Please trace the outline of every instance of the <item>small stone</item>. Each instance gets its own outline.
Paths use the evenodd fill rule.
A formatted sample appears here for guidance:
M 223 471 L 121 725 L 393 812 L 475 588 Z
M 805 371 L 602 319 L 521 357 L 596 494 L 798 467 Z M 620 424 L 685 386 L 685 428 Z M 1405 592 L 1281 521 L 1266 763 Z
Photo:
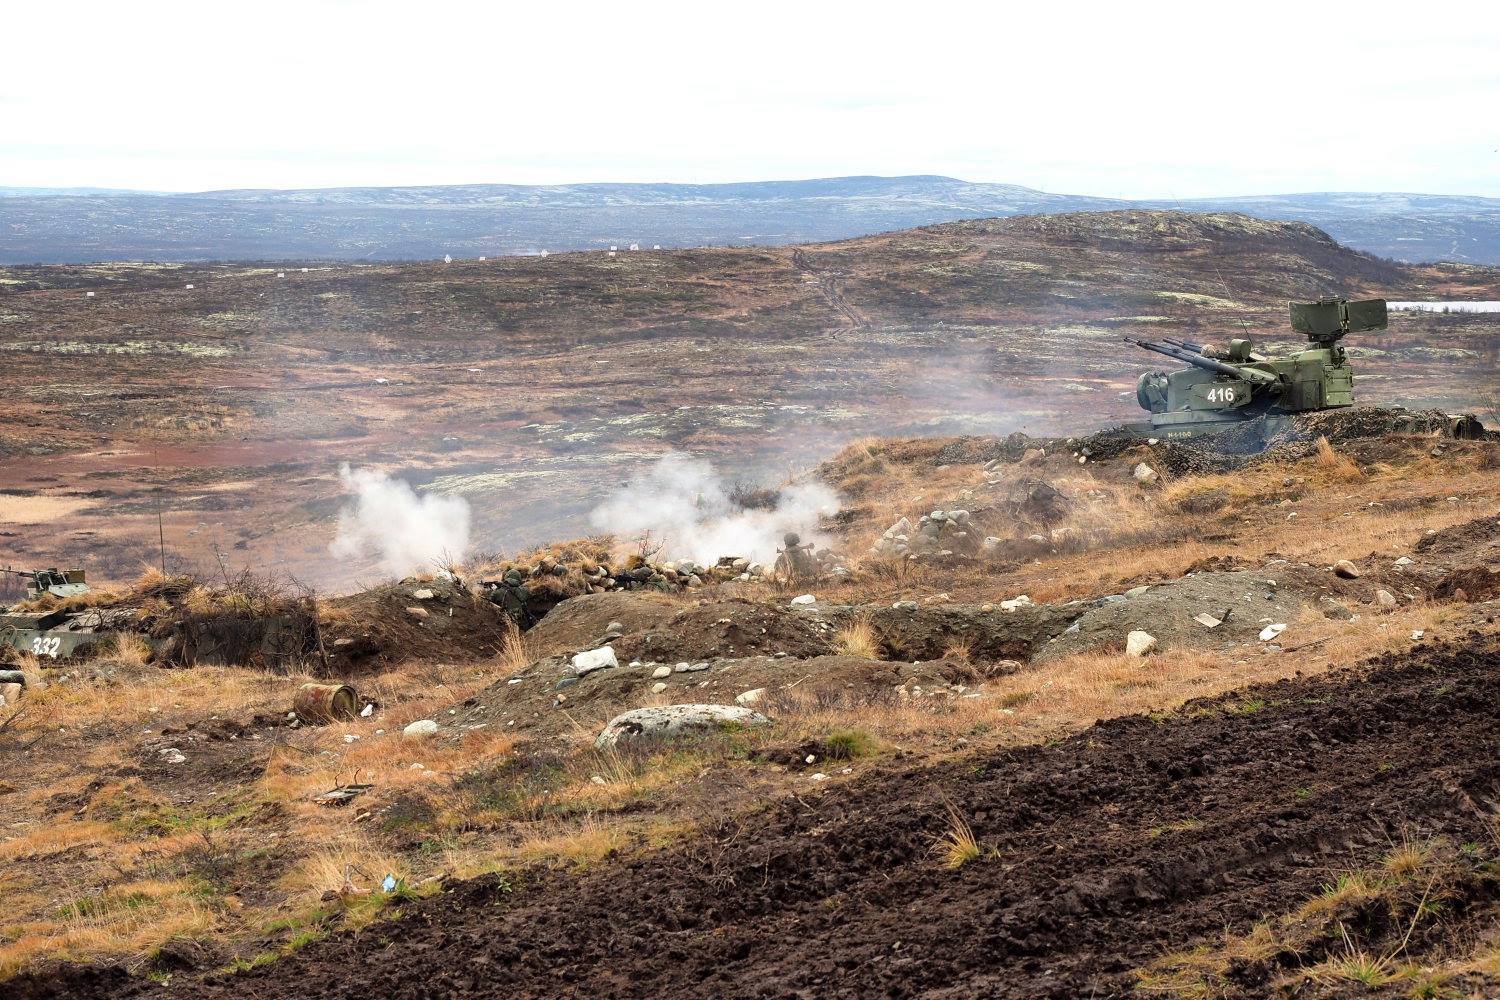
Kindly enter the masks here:
M 766 694 L 766 689 L 762 687 L 745 691 L 736 696 L 735 701 L 737 705 L 748 707 L 757 705 L 764 701 Z
M 1142 596 L 1147 593 L 1150 589 L 1148 585 L 1142 585 L 1133 587 L 1124 592 L 1124 596 L 1128 598 L 1133 598 Z
M 1376 602 L 1379 607 L 1389 609 L 1397 607 L 1398 603 L 1394 595 L 1388 591 L 1383 589 L 1376 592 Z
M 660 694 L 667 690 L 667 684 L 663 682 L 658 682 L 653 684 L 651 690 L 653 694 Z
M 439 728 L 436 721 L 428 719 L 413 721 L 403 729 L 403 738 L 422 738 L 436 734 Z
M 1259 634 L 1259 639 L 1263 642 L 1268 642 L 1278 637 L 1288 627 L 1285 623 L 1267 625 Z
M 1338 620 L 1351 620 L 1354 616 L 1352 610 L 1339 602 L 1325 598 L 1323 602 L 1325 617 Z
M 669 677 L 673 671 L 671 666 L 663 665 L 656 668 L 652 674 L 652 678 L 659 679 Z
M 817 598 L 811 594 L 804 594 L 792 599 L 790 604 L 794 606 L 808 606 L 817 603 Z
M 611 621 L 606 627 L 605 631 L 623 634 L 624 630 L 624 625 L 617 621 Z
M 1413 564 L 1413 560 L 1407 556 L 1402 556 L 1393 563 L 1397 567 L 1404 567 Z
M 1142 630 L 1133 630 L 1128 634 L 1126 642 L 1126 655 L 1134 657 L 1143 657 L 1157 650 L 1158 643 L 1155 637 Z
M 1144 485 L 1154 484 L 1159 481 L 1160 475 L 1146 463 L 1142 462 L 1137 464 L 1132 473 L 1133 477 L 1139 482 Z
M 435 598 L 435 592 L 431 589 L 427 588 L 423 588 L 414 591 L 412 594 L 413 598 L 419 600 L 431 600 Z
M 406 607 L 405 611 L 411 616 L 420 620 L 428 618 L 429 614 L 426 609 L 414 606 Z
M 186 757 L 178 748 L 163 748 L 159 752 L 161 758 L 164 763 L 173 764 L 179 764 L 185 762 Z
M 619 665 L 615 652 L 611 646 L 606 645 L 599 648 L 578 653 L 571 658 L 570 663 L 575 674 L 581 676 L 596 670 L 606 668 L 613 668 Z
M 1340 560 L 1334 564 L 1334 571 L 1337 576 L 1346 579 L 1358 579 L 1362 574 L 1359 568 L 1352 562 L 1348 560 Z

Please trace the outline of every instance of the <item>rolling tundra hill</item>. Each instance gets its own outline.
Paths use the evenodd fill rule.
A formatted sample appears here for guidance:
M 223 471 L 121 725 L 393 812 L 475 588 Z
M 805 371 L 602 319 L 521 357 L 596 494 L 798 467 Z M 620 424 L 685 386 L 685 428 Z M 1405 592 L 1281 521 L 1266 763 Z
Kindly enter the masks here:
M 774 479 L 868 433 L 1078 433 L 1137 416 L 1134 382 L 1157 358 L 1120 342 L 1121 333 L 1217 339 L 1228 331 L 1287 341 L 1286 299 L 1332 294 L 1500 299 L 1500 270 L 1462 265 L 1405 266 L 1347 248 L 1312 226 L 1235 215 L 1129 210 L 973 220 L 816 245 L 665 250 L 399 263 L 33 266 L 0 268 L 0 510 L 20 526 L 1 536 L 12 559 L 78 560 L 105 573 L 135 569 L 158 542 L 155 496 L 163 488 L 167 545 L 195 565 L 228 551 L 237 565 L 288 567 L 318 586 L 347 587 L 371 568 L 328 558 L 327 545 L 341 495 L 338 465 L 376 466 L 471 503 L 480 547 L 505 547 L 588 530 L 588 513 L 635 471 L 670 449 L 694 452 L 748 482 Z M 1385 333 L 1358 336 L 1360 400 L 1489 412 L 1500 342 L 1493 316 L 1399 313 Z
M 778 245 L 839 239 L 971 218 L 1131 208 L 1242 212 L 1265 219 L 1312 222 L 1354 248 L 1397 260 L 1500 263 L 1500 199 L 1389 193 L 1329 193 L 1139 202 L 1045 192 L 1017 185 L 969 182 L 947 177 L 922 175 L 712 184 L 473 185 L 156 193 L 87 189 L 0 188 L 0 263 L 73 263 L 114 260 L 194 261 L 269 259 L 392 260 L 515 254 L 629 245 L 696 246 Z

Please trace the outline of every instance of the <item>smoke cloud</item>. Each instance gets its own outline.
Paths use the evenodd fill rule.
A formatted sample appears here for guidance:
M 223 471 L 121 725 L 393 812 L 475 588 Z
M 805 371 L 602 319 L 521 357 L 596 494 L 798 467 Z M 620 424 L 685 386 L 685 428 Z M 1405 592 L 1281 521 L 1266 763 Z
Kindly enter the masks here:
M 418 495 L 408 483 L 369 469 L 353 470 L 346 464 L 339 469 L 345 491 L 354 499 L 340 511 L 337 535 L 328 549 L 337 558 L 358 558 L 373 555 L 384 572 L 399 578 L 464 558 L 469 548 L 471 515 L 468 503 L 461 497 L 438 494 Z
M 827 486 L 813 482 L 786 487 L 777 494 L 774 510 L 746 509 L 735 506 L 723 481 L 708 462 L 680 453 L 670 453 L 634 476 L 621 491 L 590 513 L 591 525 L 624 541 L 632 541 L 648 531 L 667 557 L 710 563 L 723 556 L 739 556 L 770 565 L 786 531 L 800 534 L 803 542 L 827 544 L 828 538 L 817 531 L 818 517 L 838 511 L 838 496 Z

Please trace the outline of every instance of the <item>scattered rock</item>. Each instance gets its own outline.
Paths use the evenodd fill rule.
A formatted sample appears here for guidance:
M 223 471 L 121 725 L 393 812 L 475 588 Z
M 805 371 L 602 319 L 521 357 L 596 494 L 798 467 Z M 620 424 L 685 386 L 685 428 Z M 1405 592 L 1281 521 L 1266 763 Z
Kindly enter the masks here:
M 1132 473 L 1133 477 L 1139 482 L 1145 485 L 1155 484 L 1159 481 L 1160 477 L 1159 473 L 1143 462 L 1137 464 Z
M 1334 566 L 1334 571 L 1337 576 L 1346 579 L 1358 579 L 1362 574 L 1359 568 L 1352 562 L 1348 560 L 1339 560 Z
M 1141 596 L 1145 594 L 1149 591 L 1150 587 L 1146 585 L 1140 585 L 1129 589 L 1124 592 L 1124 596 L 1128 598 L 1133 598 Z
M 412 593 L 413 598 L 419 600 L 431 600 L 435 598 L 435 592 L 429 588 L 421 588 Z
M 596 747 L 603 749 L 627 742 L 674 737 L 713 729 L 728 725 L 768 725 L 771 720 L 747 707 L 709 704 L 685 704 L 637 709 L 617 715 L 606 725 L 596 741 Z
M 575 654 L 570 661 L 571 667 L 576 675 L 582 676 L 596 670 L 607 668 L 613 668 L 619 665 L 614 649 L 607 645 L 599 648 Z
M 1143 657 L 1157 650 L 1158 643 L 1155 637 L 1142 630 L 1134 630 L 1128 634 L 1126 642 L 1126 654 L 1133 657 Z
M 1413 564 L 1413 559 L 1403 556 L 1394 561 L 1394 565 L 1397 567 L 1404 567 Z
M 419 620 L 428 618 L 429 614 L 426 609 L 414 606 L 410 606 L 405 609 L 406 613 Z
M 403 729 L 403 738 L 422 738 L 436 734 L 439 728 L 436 721 L 428 719 L 413 721 Z
M 1354 616 L 1353 611 L 1342 603 L 1325 597 L 1321 602 L 1323 612 L 1326 618 L 1341 620 L 1351 620 Z
M 1391 592 L 1382 589 L 1376 592 L 1376 602 L 1379 607 L 1389 609 L 1393 609 L 1399 605 L 1395 597 Z
M 651 690 L 653 694 L 660 694 L 667 690 L 667 684 L 660 681 L 654 684 L 653 683 Z
M 673 671 L 672 667 L 665 665 L 654 668 L 652 675 L 653 679 L 659 679 L 669 677 Z
M 745 691 L 736 696 L 735 700 L 737 705 L 744 706 L 752 706 L 757 705 L 764 701 L 766 694 L 766 689 L 762 687 Z
M 1278 637 L 1288 627 L 1285 623 L 1267 625 L 1259 634 L 1259 639 L 1263 642 L 1268 642 Z
M 792 599 L 790 604 L 794 606 L 808 606 L 817 603 L 817 598 L 811 594 L 804 594 Z
M 160 749 L 159 754 L 163 762 L 169 764 L 179 764 L 186 761 L 186 757 L 179 749 L 170 747 Z

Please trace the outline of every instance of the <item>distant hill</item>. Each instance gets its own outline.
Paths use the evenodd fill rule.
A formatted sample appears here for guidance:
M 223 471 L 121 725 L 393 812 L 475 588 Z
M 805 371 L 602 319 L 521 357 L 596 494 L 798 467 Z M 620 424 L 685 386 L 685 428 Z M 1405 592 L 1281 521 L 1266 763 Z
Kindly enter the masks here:
M 921 175 L 711 184 L 472 185 L 155 193 L 86 189 L 0 188 L 0 263 L 70 263 L 111 260 L 426 259 L 627 246 L 779 245 L 832 240 L 967 219 L 1114 209 L 1181 208 L 1192 211 L 1236 211 L 1264 219 L 1311 222 L 1355 249 L 1402 261 L 1500 262 L 1500 199 L 1389 193 L 1331 193 L 1141 202 L 1048 193 L 1016 185 L 973 183 L 946 177 Z

